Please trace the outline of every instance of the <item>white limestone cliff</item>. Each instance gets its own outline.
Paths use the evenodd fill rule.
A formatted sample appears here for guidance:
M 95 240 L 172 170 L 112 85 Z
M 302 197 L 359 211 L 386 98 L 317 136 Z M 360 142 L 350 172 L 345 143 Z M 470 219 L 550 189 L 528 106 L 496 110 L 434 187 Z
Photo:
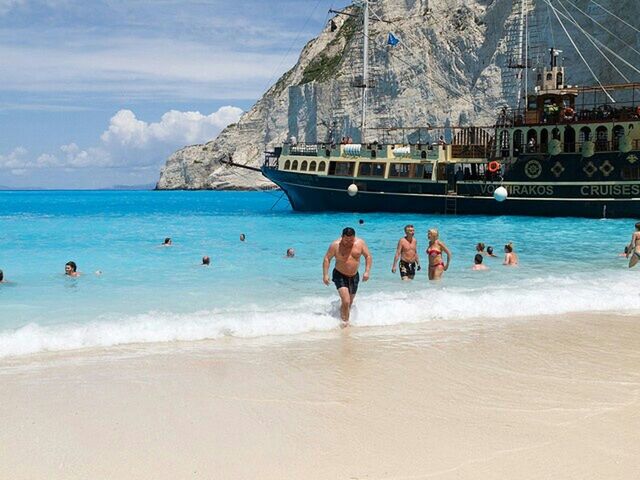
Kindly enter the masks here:
M 370 35 L 372 75 L 375 88 L 370 91 L 368 113 L 369 121 L 368 140 L 383 134 L 374 128 L 438 125 L 492 125 L 496 110 L 513 100 L 509 96 L 508 79 L 513 78 L 514 71 L 506 68 L 508 51 L 507 32 L 514 19 L 512 0 L 378 0 L 372 2 L 375 15 L 392 22 L 372 22 Z M 170 156 L 161 172 L 157 189 L 239 189 L 266 188 L 273 186 L 258 173 L 225 165 L 219 161 L 231 158 L 236 163 L 257 167 L 262 164 L 265 149 L 272 149 L 294 135 L 300 143 L 327 139 L 329 124 L 337 126 L 337 137 L 349 135 L 359 139 L 360 105 L 359 90 L 352 87 L 361 67 L 361 35 L 355 18 L 338 16 L 333 19 L 339 28 L 333 33 L 328 24 L 320 35 L 305 46 L 296 65 L 279 79 L 238 122 L 225 128 L 217 138 L 203 145 L 187 146 Z M 531 26 L 538 46 L 537 56 L 543 56 L 543 46 L 563 49 L 564 64 L 568 67 L 568 83 L 576 85 L 594 84 L 594 80 L 555 20 L 549 25 L 547 4 L 542 0 L 535 0 Z M 640 36 L 588 0 L 573 0 L 574 4 L 640 51 Z M 582 15 L 578 20 L 609 47 L 633 63 L 638 64 L 620 40 L 615 39 Z M 599 0 L 600 5 L 629 19 L 640 17 L 640 3 L 636 0 Z M 603 58 L 592 54 L 589 59 L 591 67 L 603 82 L 618 83 L 622 81 Z M 396 48 L 385 45 L 390 30 L 402 41 Z M 585 38 L 575 35 L 575 41 L 583 48 L 589 47 Z M 640 76 L 627 68 L 626 72 L 636 82 Z

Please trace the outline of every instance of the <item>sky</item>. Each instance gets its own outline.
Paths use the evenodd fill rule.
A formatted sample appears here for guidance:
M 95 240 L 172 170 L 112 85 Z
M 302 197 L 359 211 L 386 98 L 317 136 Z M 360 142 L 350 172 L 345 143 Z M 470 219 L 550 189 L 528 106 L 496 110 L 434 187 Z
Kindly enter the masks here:
M 325 0 L 0 0 L 0 186 L 15 188 L 91 189 L 155 183 L 166 158 L 180 147 L 212 140 L 227 124 L 235 122 L 283 73 L 293 66 L 304 44 L 317 35 L 329 19 L 328 8 L 343 8 L 349 1 Z

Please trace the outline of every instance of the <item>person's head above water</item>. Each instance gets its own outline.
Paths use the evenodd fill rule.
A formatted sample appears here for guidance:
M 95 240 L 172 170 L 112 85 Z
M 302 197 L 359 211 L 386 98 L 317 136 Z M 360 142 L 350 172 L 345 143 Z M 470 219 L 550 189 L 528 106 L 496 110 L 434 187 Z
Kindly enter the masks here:
M 295 255 L 295 250 L 292 248 L 288 248 L 286 252 L 286 257 L 291 258 L 293 258 Z
M 489 255 L 493 255 L 493 252 L 494 250 L 492 246 L 488 246 L 486 250 Z
M 77 266 L 75 262 L 74 261 L 70 261 L 65 264 L 65 274 L 68 275 L 72 276 L 76 274 L 77 272 Z
M 439 233 L 437 229 L 433 228 L 431 229 L 429 229 L 427 233 L 427 237 L 430 241 L 434 241 L 438 239 L 439 237 Z
M 163 245 L 167 246 L 172 245 L 172 239 L 170 237 L 166 237 L 163 242 Z
M 208 256 L 203 256 L 202 259 L 202 265 L 207 266 L 211 265 L 210 264 L 210 257 Z
M 363 219 L 359 219 L 359 224 L 361 225 L 365 223 Z
M 410 224 L 408 224 L 404 227 L 404 231 L 406 235 L 411 236 L 415 234 L 415 229 L 414 225 Z
M 342 245 L 350 246 L 354 244 L 356 237 L 356 235 L 355 230 L 351 227 L 345 227 L 342 232 L 341 241 Z
M 240 241 L 245 241 L 246 237 L 247 236 L 243 233 L 241 233 L 239 239 L 240 237 Z
M 479 253 L 474 256 L 474 263 L 477 265 L 479 265 L 483 263 L 483 255 Z
M 485 249 L 485 244 L 482 242 L 478 242 L 476 246 L 476 250 L 479 252 L 483 252 Z
M 510 242 L 504 246 L 504 251 L 507 253 L 512 253 L 513 251 L 513 244 Z
M 0 270 L 0 282 L 3 282 L 4 278 L 4 275 L 2 270 Z

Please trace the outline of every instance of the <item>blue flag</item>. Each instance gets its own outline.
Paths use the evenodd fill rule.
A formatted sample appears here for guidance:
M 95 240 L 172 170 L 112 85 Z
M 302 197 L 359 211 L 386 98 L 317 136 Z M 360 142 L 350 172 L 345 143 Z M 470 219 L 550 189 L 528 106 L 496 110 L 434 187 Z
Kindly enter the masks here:
M 399 43 L 399 39 L 394 36 L 393 33 L 390 32 L 388 35 L 387 45 L 395 46 Z

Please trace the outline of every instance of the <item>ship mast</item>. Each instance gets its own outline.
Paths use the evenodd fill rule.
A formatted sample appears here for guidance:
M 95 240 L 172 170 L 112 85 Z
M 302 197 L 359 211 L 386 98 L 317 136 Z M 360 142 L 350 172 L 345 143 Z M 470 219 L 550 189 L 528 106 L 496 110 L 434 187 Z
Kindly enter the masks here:
M 362 102 L 361 109 L 362 107 L 361 118 L 361 143 L 366 143 L 366 121 L 367 97 L 369 68 L 368 63 L 369 15 L 369 0 L 364 0 L 363 37 L 363 67 L 362 90 Z

